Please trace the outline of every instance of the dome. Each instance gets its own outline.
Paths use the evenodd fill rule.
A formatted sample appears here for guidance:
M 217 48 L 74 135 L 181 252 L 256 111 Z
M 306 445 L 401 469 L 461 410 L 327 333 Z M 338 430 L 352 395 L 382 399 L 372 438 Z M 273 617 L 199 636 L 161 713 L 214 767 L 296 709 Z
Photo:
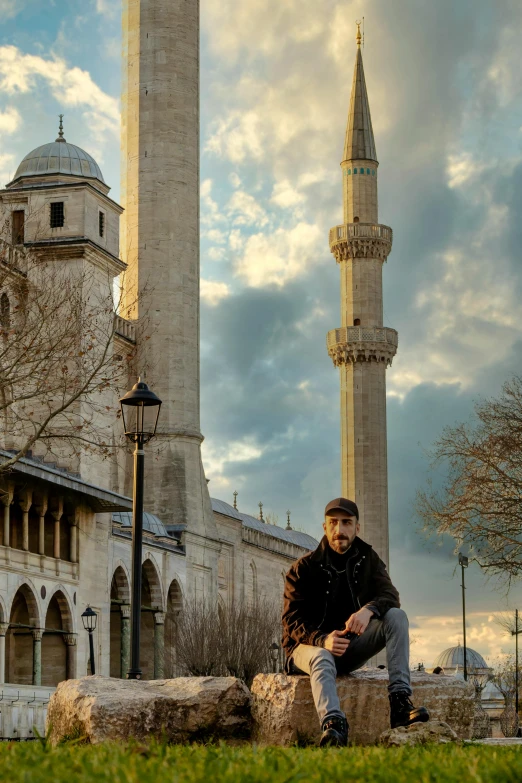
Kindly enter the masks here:
M 147 531 L 157 536 L 169 538 L 170 537 L 162 521 L 156 516 L 150 513 L 144 511 L 143 516 L 143 530 Z M 132 527 L 132 512 L 113 512 L 112 517 L 113 521 L 122 525 L 122 527 Z
M 461 670 L 464 665 L 464 648 L 458 644 L 458 646 L 449 648 L 440 653 L 434 663 L 434 668 L 439 666 L 446 670 L 456 669 L 458 666 Z M 466 661 L 468 668 L 483 669 L 489 669 L 488 665 L 482 656 L 472 649 L 468 647 L 466 650 Z
M 62 138 L 57 141 L 45 144 L 35 149 L 26 155 L 18 167 L 13 182 L 22 177 L 29 177 L 41 175 L 60 174 L 96 179 L 105 184 L 101 170 L 94 158 L 86 152 L 75 145 L 68 143 Z

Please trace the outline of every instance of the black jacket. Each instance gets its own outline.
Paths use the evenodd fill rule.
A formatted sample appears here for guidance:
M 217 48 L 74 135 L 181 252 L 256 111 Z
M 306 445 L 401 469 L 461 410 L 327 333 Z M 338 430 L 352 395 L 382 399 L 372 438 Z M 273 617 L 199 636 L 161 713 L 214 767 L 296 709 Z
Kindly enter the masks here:
M 331 574 L 327 567 L 327 540 L 325 535 L 316 550 L 295 562 L 286 575 L 284 594 L 283 623 L 283 636 L 282 643 L 288 663 L 293 651 L 298 644 L 314 645 L 325 632 L 321 630 L 321 624 L 325 618 L 331 578 Z M 388 574 L 384 563 L 369 544 L 356 537 L 350 549 L 351 554 L 347 562 L 347 580 L 357 609 L 367 605 L 376 608 L 376 614 L 381 617 L 392 607 L 400 607 L 399 595 Z

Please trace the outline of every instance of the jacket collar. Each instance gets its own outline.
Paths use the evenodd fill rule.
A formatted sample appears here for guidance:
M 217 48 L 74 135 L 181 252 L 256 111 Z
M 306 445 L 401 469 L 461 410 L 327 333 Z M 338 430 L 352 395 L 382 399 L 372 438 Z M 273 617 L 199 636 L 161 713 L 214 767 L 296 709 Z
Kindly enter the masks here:
M 319 544 L 319 545 L 310 557 L 310 560 L 314 562 L 318 562 L 323 564 L 327 562 L 328 542 L 326 536 L 323 536 Z M 364 553 L 372 549 L 371 545 L 356 536 L 349 551 L 355 554 L 363 552 Z

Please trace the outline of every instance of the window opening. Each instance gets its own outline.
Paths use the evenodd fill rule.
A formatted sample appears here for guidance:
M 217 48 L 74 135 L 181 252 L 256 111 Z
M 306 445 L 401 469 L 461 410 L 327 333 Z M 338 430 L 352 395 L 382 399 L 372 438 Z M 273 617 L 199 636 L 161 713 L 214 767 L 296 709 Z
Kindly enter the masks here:
M 12 214 L 12 242 L 14 245 L 23 244 L 24 240 L 24 228 L 25 214 L 24 210 L 15 210 Z
M 50 228 L 63 227 L 64 225 L 64 202 L 54 202 L 50 204 Z
M 101 211 L 99 211 L 99 235 L 100 237 L 104 237 L 105 229 L 105 214 Z
M 355 326 L 359 326 L 360 324 L 360 320 L 359 318 L 355 318 L 353 324 Z
M 366 174 L 369 175 L 370 175 L 370 170 L 368 167 L 366 170 Z
M 2 328 L 8 329 L 10 326 L 10 304 L 9 299 L 5 291 L 0 298 L 0 324 Z
M 354 168 L 353 171 L 354 174 L 357 174 L 357 168 Z

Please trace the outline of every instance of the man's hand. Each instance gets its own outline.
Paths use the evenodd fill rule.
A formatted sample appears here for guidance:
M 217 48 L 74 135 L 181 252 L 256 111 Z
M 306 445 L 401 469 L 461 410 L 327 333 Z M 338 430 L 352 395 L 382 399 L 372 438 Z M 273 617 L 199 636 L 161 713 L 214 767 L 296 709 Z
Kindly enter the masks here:
M 343 655 L 350 643 L 349 639 L 342 638 L 345 631 L 335 630 L 326 636 L 323 644 L 324 648 L 330 651 L 334 656 L 339 657 Z
M 374 613 L 370 609 L 363 607 L 355 613 L 351 615 L 347 621 L 344 629 L 341 633 L 345 634 L 351 632 L 361 635 L 365 631 Z

